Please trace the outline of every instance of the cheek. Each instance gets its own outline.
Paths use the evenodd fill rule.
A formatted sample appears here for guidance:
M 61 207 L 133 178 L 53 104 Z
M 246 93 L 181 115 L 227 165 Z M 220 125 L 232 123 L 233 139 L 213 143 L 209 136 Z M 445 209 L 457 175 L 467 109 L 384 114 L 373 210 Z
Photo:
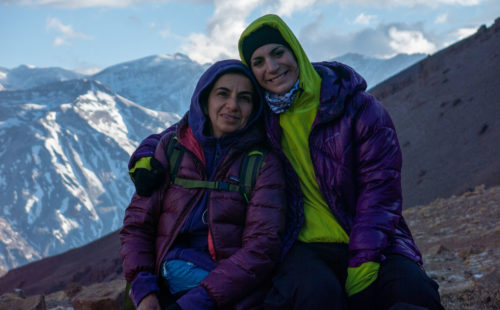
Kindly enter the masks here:
M 263 70 L 261 69 L 253 69 L 252 72 L 254 75 L 258 83 L 262 85 L 262 83 L 264 79 L 263 74 Z
M 244 118 L 244 122 L 246 123 L 251 115 L 252 111 L 252 105 L 247 105 L 249 106 L 245 106 L 241 107 L 242 113 Z
M 212 122 L 214 122 L 216 114 L 217 114 L 216 108 L 214 104 L 208 104 L 208 107 L 204 110 L 206 110 L 205 114 L 206 113 L 211 121 Z

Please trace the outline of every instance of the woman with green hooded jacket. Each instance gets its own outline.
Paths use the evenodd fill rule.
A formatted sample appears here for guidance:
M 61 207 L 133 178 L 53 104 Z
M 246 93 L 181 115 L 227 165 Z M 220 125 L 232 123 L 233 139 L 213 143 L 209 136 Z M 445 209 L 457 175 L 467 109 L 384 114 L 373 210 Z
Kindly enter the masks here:
M 277 15 L 265 15 L 252 22 L 241 35 L 238 46 L 242 61 L 248 66 L 265 92 L 267 108 L 264 114 L 267 135 L 272 149 L 280 155 L 286 171 L 288 207 L 286 234 L 284 239 L 283 260 L 273 280 L 273 287 L 266 299 L 265 309 L 325 309 L 333 306 L 337 309 L 408 309 L 442 309 L 436 283 L 427 276 L 422 267 L 421 255 L 402 216 L 402 198 L 400 174 L 402 159 L 395 129 L 389 114 L 375 98 L 366 92 L 366 81 L 351 68 L 337 62 L 311 63 L 294 34 Z

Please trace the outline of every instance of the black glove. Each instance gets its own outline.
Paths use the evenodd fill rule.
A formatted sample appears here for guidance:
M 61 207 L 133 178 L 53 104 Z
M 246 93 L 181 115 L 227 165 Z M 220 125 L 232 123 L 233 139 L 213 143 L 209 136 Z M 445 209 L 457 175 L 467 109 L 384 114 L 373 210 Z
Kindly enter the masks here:
M 161 163 L 153 157 L 151 157 L 150 162 L 151 166 L 151 170 L 144 168 L 136 168 L 132 176 L 136 190 L 137 194 L 141 196 L 147 197 L 151 196 L 153 191 L 160 187 L 165 177 L 165 170 Z
M 182 310 L 182 308 L 176 303 L 172 303 L 174 304 L 171 304 L 165 307 L 164 310 Z

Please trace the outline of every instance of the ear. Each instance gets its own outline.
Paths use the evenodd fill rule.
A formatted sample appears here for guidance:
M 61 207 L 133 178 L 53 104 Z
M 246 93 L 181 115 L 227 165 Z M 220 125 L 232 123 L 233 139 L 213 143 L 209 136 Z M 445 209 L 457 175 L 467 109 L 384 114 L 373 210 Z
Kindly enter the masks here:
M 208 115 L 208 102 L 204 102 L 201 106 L 203 112 L 207 117 Z

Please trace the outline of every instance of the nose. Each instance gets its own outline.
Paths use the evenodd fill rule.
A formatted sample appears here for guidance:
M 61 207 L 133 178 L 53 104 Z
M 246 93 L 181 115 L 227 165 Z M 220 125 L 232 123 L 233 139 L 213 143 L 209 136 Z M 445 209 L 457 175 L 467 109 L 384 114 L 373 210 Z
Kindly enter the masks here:
M 266 61 L 266 65 L 268 73 L 269 72 L 275 72 L 279 67 L 278 63 L 273 59 L 272 58 L 268 58 Z
M 229 96 L 226 100 L 226 106 L 231 110 L 237 110 L 239 106 L 238 105 L 237 98 L 234 96 Z

